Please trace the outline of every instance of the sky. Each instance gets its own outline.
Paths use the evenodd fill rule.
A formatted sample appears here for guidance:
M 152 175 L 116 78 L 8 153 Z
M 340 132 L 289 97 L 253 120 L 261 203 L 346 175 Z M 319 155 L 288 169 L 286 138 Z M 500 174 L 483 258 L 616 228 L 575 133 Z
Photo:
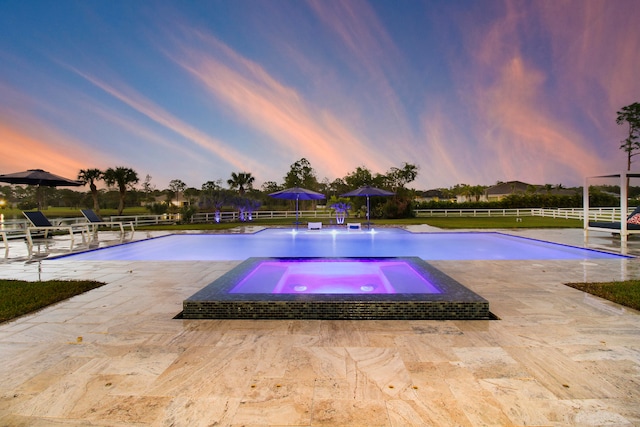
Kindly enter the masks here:
M 637 0 L 490 0 L 402 1 L 272 0 L 140 1 L 0 0 L 0 175 L 37 167 L 73 179 L 83 169 L 125 166 L 136 170 L 141 183 L 148 174 L 155 188 L 165 189 L 174 178 L 198 189 L 206 181 L 228 180 L 233 172 L 250 172 L 258 188 L 267 180 L 281 184 L 293 163 L 306 157 L 320 181 L 341 178 L 361 167 L 383 174 L 408 162 L 419 167 L 418 177 L 409 187 L 424 190 L 462 184 L 487 185 L 514 180 L 535 184 L 582 186 L 585 177 L 618 172 L 626 169 L 626 155 L 619 147 L 628 130 L 616 123 L 616 111 L 640 100 L 640 12 Z

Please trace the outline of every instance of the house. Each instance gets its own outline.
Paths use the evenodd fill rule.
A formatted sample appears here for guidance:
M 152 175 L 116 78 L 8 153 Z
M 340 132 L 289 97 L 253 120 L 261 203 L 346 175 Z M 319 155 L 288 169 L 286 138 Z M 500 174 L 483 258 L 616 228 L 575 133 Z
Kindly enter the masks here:
M 529 192 L 536 192 L 537 186 L 519 181 L 510 181 L 506 182 L 500 183 L 486 189 L 485 194 L 487 201 L 498 201 L 510 195 L 517 194 L 523 194 Z
M 423 191 L 417 192 L 417 193 L 414 199 L 417 202 L 428 202 L 433 201 L 437 202 L 439 201 L 446 200 L 442 191 L 438 189 L 433 189 L 431 190 Z

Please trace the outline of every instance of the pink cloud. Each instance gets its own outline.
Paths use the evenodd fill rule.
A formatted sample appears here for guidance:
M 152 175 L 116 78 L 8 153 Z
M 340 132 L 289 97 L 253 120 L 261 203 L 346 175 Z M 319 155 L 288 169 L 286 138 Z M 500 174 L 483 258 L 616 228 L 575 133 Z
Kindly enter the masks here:
M 546 74 L 535 63 L 535 58 L 525 56 L 522 39 L 527 31 L 531 31 L 532 11 L 523 10 L 508 1 L 504 19 L 495 21 L 485 31 L 476 33 L 473 38 L 468 40 L 468 52 L 474 52 L 472 67 L 475 71 L 473 78 L 469 78 L 465 69 L 464 77 L 470 85 L 474 102 L 472 106 L 473 116 L 477 118 L 474 124 L 474 132 L 477 136 L 479 160 L 496 166 L 496 178 L 505 180 L 518 179 L 538 183 L 555 178 L 570 179 L 573 183 L 580 182 L 583 177 L 601 169 L 602 160 L 587 136 L 568 114 L 557 115 L 563 94 L 548 92 L 557 80 L 564 81 L 576 76 Z
M 0 159 L 0 167 L 3 174 L 17 172 L 28 169 L 42 169 L 71 179 L 75 179 L 80 169 L 87 169 L 94 155 L 79 142 L 71 142 L 67 135 L 58 134 L 56 130 L 29 119 L 28 126 L 22 127 L 15 121 L 5 122 L 4 118 L 0 118 L 0 139 L 3 143 L 3 153 Z M 27 125 L 24 121 L 21 125 Z
M 230 147 L 230 144 L 225 143 L 214 138 L 187 124 L 169 113 L 161 107 L 151 102 L 136 91 L 121 83 L 119 89 L 102 81 L 96 77 L 87 74 L 72 68 L 76 73 L 111 95 L 158 123 L 193 142 L 199 146 L 213 153 L 226 162 L 239 170 L 246 170 L 247 168 L 258 169 L 259 163 L 258 161 L 247 156 Z
M 560 88 L 563 94 L 575 93 L 580 108 L 585 109 L 594 122 L 606 130 L 615 119 L 615 112 L 623 106 L 637 101 L 640 90 L 640 82 L 637 71 L 640 67 L 640 38 L 638 28 L 640 17 L 640 10 L 636 1 L 621 0 L 614 3 L 603 1 L 594 1 L 582 2 L 577 9 L 573 3 L 555 2 L 553 7 L 539 7 L 535 12 L 540 14 L 545 32 L 548 32 L 557 72 L 562 81 Z
M 261 66 L 239 55 L 211 36 L 200 34 L 207 42 L 210 50 L 199 50 L 183 45 L 180 50 L 185 54 L 182 58 L 174 58 L 174 61 L 187 70 L 213 95 L 214 99 L 233 111 L 237 120 L 243 121 L 253 128 L 267 135 L 279 149 L 286 153 L 291 153 L 295 160 L 300 157 L 306 157 L 313 160 L 315 168 L 325 172 L 332 176 L 343 176 L 361 163 L 362 153 L 367 151 L 366 140 L 348 128 L 347 124 L 326 110 L 316 108 L 294 89 L 283 84 L 273 77 Z M 384 170 L 387 166 L 383 154 L 368 155 L 367 166 L 375 170 Z
M 411 68 L 369 3 L 360 1 L 332 2 L 313 0 L 308 3 L 330 32 L 335 35 L 342 44 L 336 49 L 343 52 L 343 59 L 359 77 L 356 81 L 366 81 L 366 89 L 360 94 L 366 102 L 385 106 L 376 113 L 385 118 L 385 122 L 393 126 L 395 136 L 394 149 L 406 153 L 414 159 L 418 153 L 415 144 L 415 136 L 411 131 L 407 112 L 392 83 L 397 84 L 406 80 L 411 73 Z

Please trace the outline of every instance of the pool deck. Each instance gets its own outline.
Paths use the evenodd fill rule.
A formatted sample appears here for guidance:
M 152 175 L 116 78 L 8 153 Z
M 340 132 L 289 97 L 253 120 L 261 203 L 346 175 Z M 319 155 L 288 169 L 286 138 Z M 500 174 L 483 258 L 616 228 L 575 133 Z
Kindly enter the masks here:
M 0 260 L 0 277 L 31 280 L 56 278 L 101 280 L 107 285 L 0 326 L 0 426 L 133 426 L 286 426 L 484 426 L 627 426 L 640 425 L 640 314 L 563 285 L 568 282 L 619 280 L 640 277 L 640 259 L 569 261 L 430 261 L 436 267 L 490 301 L 491 311 L 501 320 L 481 321 L 382 320 L 173 320 L 182 309 L 182 301 L 241 262 L 153 262 L 48 260 L 48 256 L 70 251 L 68 236 L 58 236 L 38 245 L 29 259 L 24 241 L 12 239 L 6 258 Z M 512 230 L 509 234 L 583 246 L 582 229 Z M 588 247 L 620 252 L 620 241 L 607 233 L 591 233 Z M 99 241 L 102 246 L 120 242 L 116 232 L 100 232 Z M 640 239 L 632 238 L 626 250 L 629 255 L 640 255 Z M 163 234 L 135 231 L 135 240 Z M 416 226 L 415 231 L 429 231 L 429 227 Z

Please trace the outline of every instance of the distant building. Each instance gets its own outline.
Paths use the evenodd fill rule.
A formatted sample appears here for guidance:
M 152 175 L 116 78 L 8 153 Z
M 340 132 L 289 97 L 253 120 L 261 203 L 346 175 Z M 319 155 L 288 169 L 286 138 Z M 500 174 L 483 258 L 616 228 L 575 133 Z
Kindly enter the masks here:
M 437 189 L 433 189 L 431 190 L 423 191 L 418 193 L 414 199 L 417 202 L 429 202 L 433 201 L 437 202 L 440 201 L 445 200 L 444 194 L 441 190 Z
M 157 196 L 153 196 L 151 201 L 145 201 L 141 202 L 141 206 L 146 206 L 156 204 L 165 204 L 170 205 L 176 207 L 189 206 L 190 204 L 188 200 L 181 200 L 179 201 L 172 197 L 169 201 L 167 195 L 159 195 Z
M 517 194 L 523 194 L 527 193 L 532 194 L 545 194 L 559 196 L 572 196 L 576 194 L 577 190 L 575 189 L 568 189 L 537 185 L 530 184 L 519 181 L 508 181 L 510 182 L 501 183 L 488 188 L 485 192 L 486 200 L 491 201 L 499 201 L 510 195 Z
M 522 194 L 533 191 L 534 193 L 538 187 L 533 185 L 519 181 L 510 181 L 508 182 L 500 183 L 494 186 L 487 188 L 485 192 L 486 200 L 489 201 L 499 201 L 506 197 L 510 195 L 517 194 Z

